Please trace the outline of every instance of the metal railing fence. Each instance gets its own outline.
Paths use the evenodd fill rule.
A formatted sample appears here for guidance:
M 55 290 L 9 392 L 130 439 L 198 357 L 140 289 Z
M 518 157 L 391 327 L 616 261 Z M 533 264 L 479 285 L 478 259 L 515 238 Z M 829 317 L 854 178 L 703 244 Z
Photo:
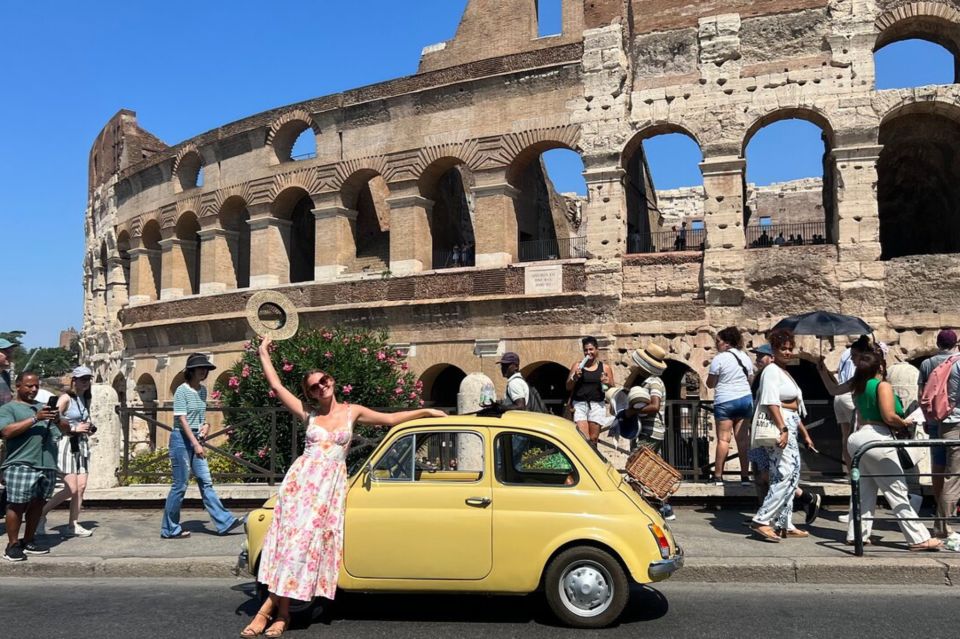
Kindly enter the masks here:
M 701 251 L 705 248 L 706 229 L 688 229 L 683 232 L 676 230 L 656 231 L 648 233 L 630 233 L 627 237 L 627 254 L 644 254 L 664 252 L 695 251 Z
M 748 226 L 745 230 L 747 248 L 768 248 L 778 246 L 804 246 L 828 244 L 826 236 L 826 222 L 789 223 L 754 226 Z
M 586 235 L 576 237 L 523 241 L 518 243 L 518 258 L 520 262 L 542 261 L 547 260 L 582 258 L 586 258 Z

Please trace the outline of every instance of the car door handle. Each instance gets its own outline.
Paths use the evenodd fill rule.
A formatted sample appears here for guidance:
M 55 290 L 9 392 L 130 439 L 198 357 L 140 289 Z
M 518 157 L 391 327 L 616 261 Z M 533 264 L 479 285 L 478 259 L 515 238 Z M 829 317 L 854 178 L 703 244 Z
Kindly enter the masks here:
M 472 497 L 466 499 L 465 503 L 470 506 L 483 508 L 491 504 L 493 499 L 485 497 Z

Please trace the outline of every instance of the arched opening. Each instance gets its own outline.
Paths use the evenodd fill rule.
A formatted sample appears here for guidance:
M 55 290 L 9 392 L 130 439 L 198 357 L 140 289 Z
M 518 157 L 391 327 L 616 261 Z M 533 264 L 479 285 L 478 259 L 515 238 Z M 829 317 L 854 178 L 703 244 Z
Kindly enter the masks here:
M 162 259 L 160 242 L 161 238 L 161 233 L 159 225 L 154 219 L 146 223 L 141 232 L 141 244 L 144 249 L 148 250 L 147 256 L 139 259 L 146 259 L 150 271 L 153 290 L 144 292 L 147 295 L 152 299 L 159 299 L 161 287 L 161 275 Z
M 169 390 L 169 399 L 167 403 L 172 403 L 174 394 L 179 386 L 184 383 L 185 379 L 184 372 L 180 370 L 174 377 L 170 385 Z
M 131 264 L 129 250 L 130 252 L 130 237 L 128 231 L 121 231 L 117 237 L 117 249 L 121 267 L 124 286 L 128 296 L 130 293 L 130 271 Z
M 110 271 L 109 266 L 109 262 L 106 241 L 102 241 L 101 244 L 98 256 L 99 260 L 98 266 L 101 278 L 99 284 L 102 288 L 104 301 L 106 302 L 108 298 L 108 290 L 107 285 L 109 281 L 109 275 Z
M 875 63 L 876 85 L 877 90 L 922 87 L 920 86 L 953 84 L 957 81 L 957 57 L 948 48 L 936 42 L 917 38 L 912 38 L 890 43 L 876 50 L 874 55 Z
M 537 389 L 548 408 L 556 415 L 562 415 L 564 405 L 569 394 L 566 390 L 565 385 L 569 371 L 568 367 L 555 362 L 547 361 L 542 361 L 526 365 L 521 371 L 528 384 Z
M 246 204 L 242 198 L 235 196 L 227 199 L 223 204 L 219 213 L 219 221 L 222 228 L 230 233 L 227 239 L 227 244 L 230 254 L 236 288 L 247 288 L 250 284 L 250 266 L 251 234 L 249 222 L 250 216 Z
M 362 171 L 355 174 L 345 182 L 341 192 L 344 206 L 357 212 L 354 233 L 356 250 L 353 270 L 357 272 L 381 272 L 389 268 L 390 252 L 390 207 L 387 201 L 389 194 L 389 188 L 383 177 L 374 171 Z
M 177 165 L 176 177 L 179 183 L 181 190 L 185 191 L 203 185 L 203 178 L 202 174 L 203 164 L 199 153 L 190 151 L 183 156 L 180 160 Z
M 272 136 L 272 144 L 278 163 L 316 158 L 317 152 L 317 132 L 309 121 L 298 119 L 293 119 L 280 126 Z
M 429 406 L 455 411 L 458 404 L 458 396 L 460 385 L 467 374 L 461 369 L 453 365 L 445 364 L 438 364 L 428 369 L 420 378 L 423 388 L 423 394 Z
M 191 294 L 199 294 L 201 261 L 201 239 L 199 234 L 200 226 L 195 214 L 190 211 L 181 215 L 177 222 L 175 229 L 176 238 L 180 241 L 180 248 L 183 258 L 183 266 L 187 272 Z
M 702 175 L 699 168 L 702 157 L 700 146 L 690 133 L 677 127 L 667 125 L 643 131 L 628 144 L 623 154 L 627 211 L 627 235 L 626 250 L 627 254 L 673 251 L 702 250 L 705 240 Z
M 118 396 L 118 401 L 120 406 L 126 406 L 127 398 L 126 377 L 122 374 L 117 374 L 112 381 L 111 386 Z
M 158 445 L 158 434 L 156 425 L 141 419 L 131 418 L 129 433 L 129 440 L 130 448 L 135 450 L 145 448 L 149 450 L 155 450 Z M 135 390 L 136 394 L 134 400 L 142 407 L 144 415 L 155 420 L 157 419 L 158 394 L 155 381 L 151 375 L 143 374 L 137 380 Z M 164 437 L 164 446 L 168 438 Z
M 933 112 L 902 113 L 883 122 L 880 128 L 879 141 L 883 146 L 877 166 L 878 182 L 877 192 L 880 226 L 881 260 L 911 255 L 954 253 L 960 252 L 960 126 L 956 112 L 951 117 Z
M 421 181 L 421 194 L 434 202 L 430 222 L 433 247 L 433 268 L 440 269 L 475 265 L 475 249 L 476 243 L 474 231 L 475 203 L 471 189 L 474 185 L 472 172 L 457 158 L 445 158 L 435 162 L 425 171 Z
M 293 187 L 281 192 L 274 204 L 274 215 L 279 218 L 289 220 L 291 224 L 289 232 L 284 234 L 289 261 L 289 279 L 290 283 L 313 281 L 315 272 L 316 226 L 313 212 L 315 204 L 312 198 L 301 187 Z
M 829 155 L 832 148 L 832 132 L 827 121 L 817 113 L 795 110 L 774 113 L 758 121 L 748 132 L 744 142 L 744 156 L 747 162 L 744 190 L 744 223 L 747 247 L 762 248 L 833 243 L 834 195 Z
M 508 182 L 520 191 L 515 200 L 518 234 L 518 257 L 520 262 L 585 257 L 586 238 L 580 236 L 583 207 L 586 201 L 586 184 L 583 177 L 583 163 L 580 154 L 559 142 L 543 142 L 524 149 L 513 162 L 508 171 Z
M 306 127 L 299 135 L 296 139 L 291 149 L 291 159 L 297 161 L 311 159 L 315 158 L 317 154 L 316 147 L 316 137 L 310 127 Z

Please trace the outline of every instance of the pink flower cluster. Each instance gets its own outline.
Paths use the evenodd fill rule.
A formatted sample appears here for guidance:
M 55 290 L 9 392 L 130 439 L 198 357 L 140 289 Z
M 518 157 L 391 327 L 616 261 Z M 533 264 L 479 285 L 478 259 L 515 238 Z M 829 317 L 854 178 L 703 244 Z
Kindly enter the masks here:
M 240 382 L 238 377 L 234 375 L 228 379 L 228 387 L 235 389 L 239 388 Z

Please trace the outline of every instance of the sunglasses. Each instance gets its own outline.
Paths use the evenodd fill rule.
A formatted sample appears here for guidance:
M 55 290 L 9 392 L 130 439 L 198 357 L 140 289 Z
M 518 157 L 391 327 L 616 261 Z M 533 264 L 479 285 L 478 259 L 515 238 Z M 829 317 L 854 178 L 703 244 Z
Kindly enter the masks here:
M 321 387 L 326 386 L 333 382 L 333 378 L 328 375 L 323 375 L 318 382 L 315 383 L 308 386 L 308 391 L 314 392 L 320 389 Z

